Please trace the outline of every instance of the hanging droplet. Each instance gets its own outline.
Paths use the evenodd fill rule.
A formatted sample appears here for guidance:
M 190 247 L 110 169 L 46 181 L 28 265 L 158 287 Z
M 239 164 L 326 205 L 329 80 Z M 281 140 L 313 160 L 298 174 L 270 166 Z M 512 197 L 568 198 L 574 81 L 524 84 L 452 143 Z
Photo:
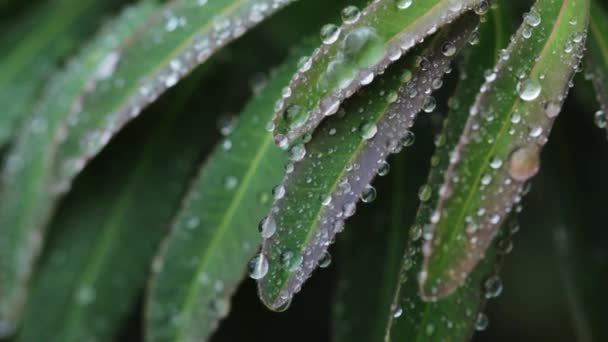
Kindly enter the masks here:
M 249 266 L 249 274 L 250 278 L 257 280 L 262 279 L 268 272 L 269 267 L 268 262 L 265 256 L 260 253 L 255 258 L 250 261 Z
M 267 216 L 267 217 L 263 219 L 260 223 L 258 228 L 262 238 L 267 239 L 273 236 L 277 230 L 277 226 L 276 222 L 272 216 Z
M 607 126 L 607 121 L 605 113 L 603 110 L 598 110 L 594 115 L 594 121 L 596 125 L 600 128 L 606 128 Z
M 430 185 L 426 184 L 427 185 L 424 185 L 419 189 L 418 194 L 419 200 L 422 202 L 426 202 L 431 199 L 432 193 L 432 189 Z
M 489 299 L 498 297 L 502 292 L 503 287 L 501 279 L 496 275 L 489 277 L 484 283 L 484 291 L 485 297 Z
M 318 266 L 321 268 L 326 268 L 330 266 L 332 261 L 332 258 L 330 253 L 326 251 L 325 251 L 321 257 L 319 261 Z
M 486 314 L 482 313 L 479 313 L 477 317 L 475 327 L 477 331 L 482 331 L 486 330 L 489 324 L 489 320 Z
M 275 200 L 277 200 L 282 199 L 285 195 L 286 191 L 284 186 L 283 185 L 279 185 L 275 187 L 274 187 L 272 191 L 273 196 Z
M 423 108 L 424 112 L 429 113 L 433 112 L 435 110 L 436 106 L 436 101 L 434 97 L 430 96 L 427 96 L 424 101 Z
M 341 13 L 341 17 L 344 23 L 348 24 L 352 24 L 356 22 L 357 22 L 360 17 L 361 13 L 359 9 L 355 6 L 348 6 L 343 9 Z
M 336 42 L 339 37 L 341 31 L 339 27 L 337 25 L 331 24 L 325 24 L 321 29 L 321 33 L 320 33 L 323 44 L 330 45 Z
M 367 185 L 363 191 L 361 195 L 361 199 L 364 203 L 368 203 L 373 202 L 376 198 L 377 194 L 376 190 L 373 186 L 369 185 Z

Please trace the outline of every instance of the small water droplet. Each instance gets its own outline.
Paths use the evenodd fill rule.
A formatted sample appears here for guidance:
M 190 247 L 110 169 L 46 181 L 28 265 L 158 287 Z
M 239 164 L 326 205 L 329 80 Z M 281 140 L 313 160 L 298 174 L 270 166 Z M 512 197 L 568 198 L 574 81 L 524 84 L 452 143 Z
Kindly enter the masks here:
M 518 83 L 517 87 L 517 91 L 521 99 L 528 102 L 537 99 L 540 94 L 542 89 L 541 85 L 538 80 L 534 79 L 527 79 Z
M 398 9 L 406 9 L 410 7 L 412 5 L 413 1 L 414 0 L 397 0 L 397 2 L 396 4 Z
M 273 236 L 277 230 L 277 226 L 276 222 L 272 216 L 267 216 L 267 217 L 263 219 L 260 223 L 258 228 L 262 238 L 267 239 Z
M 364 203 L 368 203 L 373 202 L 376 198 L 377 194 L 376 190 L 373 186 L 369 185 L 367 185 L 363 191 L 361 195 L 361 199 Z
M 267 275 L 269 268 L 268 262 L 265 256 L 260 253 L 255 258 L 250 261 L 249 266 L 249 274 L 250 278 L 257 280 L 261 279 Z
M 321 38 L 324 44 L 329 45 L 335 43 L 338 39 L 341 32 L 341 30 L 337 25 L 331 24 L 325 24 L 321 29 Z

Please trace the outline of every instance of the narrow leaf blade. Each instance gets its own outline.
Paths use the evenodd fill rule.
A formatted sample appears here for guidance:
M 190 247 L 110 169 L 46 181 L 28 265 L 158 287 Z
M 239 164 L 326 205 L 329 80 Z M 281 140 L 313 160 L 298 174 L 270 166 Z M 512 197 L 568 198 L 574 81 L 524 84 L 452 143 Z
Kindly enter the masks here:
M 258 281 L 260 298 L 269 308 L 277 310 L 285 306 L 314 270 L 336 234 L 343 229 L 344 221 L 353 214 L 360 196 L 370 199 L 376 192 L 369 185 L 390 153 L 398 151 L 403 139 L 407 136 L 417 114 L 423 106 L 432 88 L 433 81 L 441 78 L 449 68 L 452 54 L 443 54 L 446 40 L 456 49 L 462 46 L 476 22 L 476 15 L 471 15 L 459 20 L 453 29 L 437 38 L 418 61 L 415 56 L 410 56 L 397 64 L 389 73 L 366 89 L 344 108 L 344 112 L 329 120 L 320 127 L 307 145 L 295 145 L 290 151 L 291 158 L 298 162 L 288 168 L 288 174 L 281 185 L 275 189 L 275 202 L 268 219 L 278 227 L 276 233 L 264 241 L 261 254 L 261 259 L 267 259 L 270 267 L 267 275 Z M 411 78 L 411 82 L 401 86 Z
M 502 54 L 499 62 L 476 101 L 458 145 L 452 153 L 437 207 L 430 220 L 431 239 L 424 244 L 425 260 L 420 279 L 422 295 L 430 301 L 449 295 L 461 285 L 482 257 L 504 220 L 520 200 L 525 182 L 534 176 L 540 167 L 540 151 L 547 140 L 553 122 L 568 92 L 569 83 L 579 66 L 588 18 L 589 4 L 587 0 L 538 1 L 525 19 L 508 49 Z
M 353 95 L 362 85 L 369 84 L 374 77 L 383 71 L 403 54 L 407 53 L 418 42 L 441 27 L 482 2 L 481 0 L 436 0 L 414 1 L 406 7 L 400 2 L 392 0 L 372 1 L 361 13 L 359 19 L 353 22 L 348 21 L 339 28 L 335 27 L 331 31 L 335 33 L 324 38 L 325 44 L 315 51 L 294 77 L 289 85 L 290 95 L 278 103 L 274 121 L 275 141 L 282 146 L 288 145 L 306 133 L 312 131 L 326 116 L 335 114 L 342 100 Z

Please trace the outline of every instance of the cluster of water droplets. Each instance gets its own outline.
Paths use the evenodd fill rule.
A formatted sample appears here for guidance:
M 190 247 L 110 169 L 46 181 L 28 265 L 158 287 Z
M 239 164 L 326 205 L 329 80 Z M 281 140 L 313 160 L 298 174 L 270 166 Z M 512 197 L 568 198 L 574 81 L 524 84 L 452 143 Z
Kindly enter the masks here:
M 566 94 L 562 88 L 556 89 L 549 79 L 555 78 L 550 69 L 545 72 L 532 72 L 534 65 L 542 56 L 525 65 L 520 69 L 515 69 L 510 62 L 512 55 L 517 55 L 518 60 L 530 61 L 521 45 L 549 29 L 541 25 L 544 19 L 534 7 L 524 18 L 524 22 L 518 34 L 512 39 L 510 48 L 500 51 L 498 65 L 486 73 L 486 79 L 476 103 L 471 109 L 466 128 L 457 147 L 451 154 L 444 185 L 439 190 L 440 201 L 437 209 L 431 217 L 431 237 L 436 226 L 443 222 L 451 222 L 456 219 L 450 215 L 448 203 L 452 201 L 465 202 L 465 195 L 472 192 L 478 193 L 473 205 L 463 217 L 466 234 L 458 237 L 465 244 L 467 252 L 447 276 L 452 279 L 437 279 L 438 284 L 430 284 L 431 293 L 437 291 L 442 282 L 463 282 L 497 232 L 500 226 L 518 204 L 525 193 L 525 185 L 540 169 L 540 151 L 547 142 L 552 122 L 559 113 Z M 564 45 L 556 44 L 550 54 L 562 56 L 563 68 L 569 68 L 573 73 L 580 70 L 584 32 L 575 31 Z M 493 107 L 497 98 L 513 96 L 499 93 L 508 90 L 500 89 L 510 77 L 515 77 L 515 87 L 512 91 L 517 97 L 509 121 L 499 122 L 498 112 L 503 109 Z M 488 158 L 481 174 L 467 170 L 470 165 L 460 167 L 463 156 L 473 150 L 479 150 L 482 145 L 481 150 L 494 151 Z M 438 238 L 428 241 L 423 250 L 425 257 L 430 258 L 441 242 Z M 507 138 L 512 142 L 509 151 L 501 151 L 500 139 Z M 421 200 L 428 196 L 422 188 Z M 569 25 L 576 25 L 576 21 L 571 20 Z M 501 132 L 509 136 L 494 135 Z M 421 282 L 427 281 L 424 273 Z M 498 124 L 505 128 L 497 130 Z
M 457 0 L 449 0 L 439 15 L 431 20 L 422 20 L 406 33 L 396 37 L 386 37 L 374 24 L 377 15 L 390 13 L 396 16 L 411 10 L 414 0 L 375 0 L 362 11 L 354 6 L 345 7 L 342 12 L 342 25 L 327 24 L 322 27 L 320 35 L 323 46 L 317 49 L 311 57 L 303 57 L 299 70 L 294 76 L 283 97 L 275 105 L 275 124 L 271 127 L 278 145 L 286 149 L 291 140 L 312 129 L 327 116 L 334 115 L 344 99 L 353 95 L 360 87 L 368 85 L 392 63 L 398 60 L 408 51 L 427 36 L 436 32 L 440 26 L 451 21 L 470 8 L 472 2 Z M 318 93 L 327 94 L 319 103 L 317 97 L 309 97 L 301 94 L 295 90 L 302 85 L 309 87 L 312 80 L 309 76 L 309 72 L 313 65 L 321 65 L 324 69 L 314 85 Z M 447 45 L 445 52 L 448 54 L 456 52 Z

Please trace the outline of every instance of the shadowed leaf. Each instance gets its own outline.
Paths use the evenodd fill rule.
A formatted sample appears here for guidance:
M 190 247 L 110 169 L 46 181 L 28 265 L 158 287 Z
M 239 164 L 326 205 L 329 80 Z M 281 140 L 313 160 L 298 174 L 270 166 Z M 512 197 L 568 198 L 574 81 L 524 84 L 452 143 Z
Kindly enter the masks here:
M 264 241 L 260 258 L 268 260 L 269 268 L 268 274 L 258 281 L 260 297 L 267 306 L 275 310 L 284 308 L 317 266 L 336 234 L 343 229 L 344 221 L 353 214 L 360 197 L 365 201 L 373 200 L 376 191 L 369 184 L 381 169 L 390 153 L 397 152 L 411 134 L 409 130 L 417 114 L 427 102 L 433 87 L 449 69 L 451 60 L 455 53 L 465 42 L 477 21 L 477 16 L 470 14 L 434 40 L 432 45 L 420 56 L 412 55 L 397 63 L 388 73 L 359 94 L 337 115 L 324 123 L 315 133 L 309 143 L 294 145 L 288 153 L 295 164 L 288 166 L 288 173 L 283 183 L 274 190 L 275 203 L 267 219 L 277 226 L 277 232 Z
M 578 70 L 585 37 L 589 10 L 589 0 L 564 0 L 560 1 L 539 1 L 525 17 L 524 21 L 507 50 L 501 52 L 500 61 L 488 78 L 470 112 L 470 116 L 457 146 L 450 156 L 450 163 L 445 173 L 445 181 L 440 189 L 437 208 L 431 216 L 428 231 L 433 236 L 424 246 L 424 266 L 420 278 L 422 295 L 430 301 L 447 296 L 463 284 L 494 238 L 503 221 L 521 199 L 524 184 L 537 173 L 540 166 L 540 151 L 547 140 L 554 118 L 558 115 L 575 71 Z

